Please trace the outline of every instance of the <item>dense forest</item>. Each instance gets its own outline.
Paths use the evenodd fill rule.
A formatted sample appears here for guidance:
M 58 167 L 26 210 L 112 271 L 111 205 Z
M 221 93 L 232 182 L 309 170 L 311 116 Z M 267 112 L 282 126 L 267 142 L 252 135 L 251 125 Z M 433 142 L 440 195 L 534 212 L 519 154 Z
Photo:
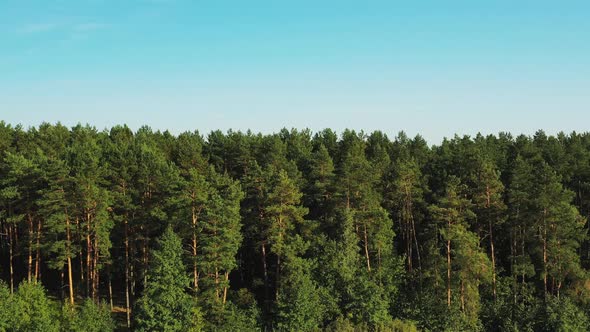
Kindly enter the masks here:
M 27 129 L 0 121 L 0 331 L 239 331 L 590 331 L 590 242 L 587 235 L 590 212 L 590 133 L 549 136 L 541 131 L 532 136 L 507 134 L 453 138 L 431 147 L 419 136 L 410 139 L 403 132 L 390 139 L 382 132 L 283 130 L 274 134 L 214 131 L 205 136 L 193 131 L 176 135 L 143 127 L 134 132 L 124 125 L 101 131 L 89 126 L 68 127 L 46 123 Z

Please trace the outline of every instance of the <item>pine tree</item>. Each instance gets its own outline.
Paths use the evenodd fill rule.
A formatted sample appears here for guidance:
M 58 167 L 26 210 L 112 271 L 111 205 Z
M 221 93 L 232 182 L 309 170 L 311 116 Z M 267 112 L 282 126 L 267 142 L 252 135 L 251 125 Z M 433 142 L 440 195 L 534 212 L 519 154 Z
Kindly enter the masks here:
M 0 211 L 0 218 L 4 227 L 8 239 L 10 286 L 11 293 L 14 292 L 15 284 L 15 277 L 14 258 L 17 254 L 16 242 L 18 237 L 18 230 L 25 219 L 25 216 L 20 206 L 27 203 L 25 195 L 21 187 L 22 183 L 21 180 L 28 168 L 29 170 L 33 167 L 21 156 L 7 152 L 1 171 L 4 177 L 0 180 L 0 203 L 2 207 Z
M 290 241 L 292 241 L 293 233 L 297 225 L 303 223 L 303 217 L 307 214 L 308 210 L 300 205 L 302 195 L 292 180 L 290 179 L 285 171 L 280 171 L 274 181 L 276 181 L 267 196 L 266 217 L 266 223 L 265 236 L 270 247 L 270 251 L 276 256 L 275 271 L 275 299 L 280 293 L 280 277 L 283 264 L 281 260 L 285 256 L 289 249 Z
M 109 211 L 111 207 L 111 198 L 107 190 L 103 187 L 105 172 L 101 158 L 102 149 L 97 140 L 97 134 L 94 128 L 78 126 L 72 129 L 72 136 L 73 142 L 69 149 L 68 158 L 72 181 L 72 198 L 75 199 L 73 217 L 76 221 L 78 234 L 85 243 L 85 268 L 86 294 L 96 300 L 98 299 L 100 271 L 103 266 L 104 260 L 108 262 L 111 247 L 110 232 L 114 224 Z
M 412 274 L 415 267 L 421 270 L 421 247 L 419 239 L 420 234 L 418 233 L 422 228 L 421 222 L 424 217 L 425 203 L 424 196 L 427 189 L 421 172 L 415 160 L 411 160 L 407 161 L 403 160 L 396 164 L 391 176 L 392 177 L 390 193 L 387 198 L 396 218 L 399 222 L 399 235 L 403 244 L 402 251 L 406 256 L 408 273 Z
M 182 261 L 182 246 L 180 238 L 174 233 L 171 227 L 167 227 L 158 243 L 158 250 L 153 251 L 151 265 L 147 275 L 147 282 L 142 296 L 137 303 L 137 313 L 135 317 L 137 331 L 200 331 L 203 323 L 200 311 L 194 298 L 187 294 L 186 290 L 190 284 L 190 279 L 186 273 L 185 267 Z
M 198 263 L 199 265 L 200 237 L 203 226 L 203 222 L 202 218 L 209 204 L 209 198 L 213 189 L 203 173 L 195 168 L 190 168 L 180 179 L 179 185 L 175 194 L 169 201 L 174 210 L 174 217 L 177 221 L 179 232 L 188 244 L 190 255 L 190 264 L 192 268 L 193 287 L 196 291 L 199 287 L 199 274 Z
M 112 237 L 119 246 L 112 247 L 113 267 L 120 267 L 121 272 L 124 276 L 124 283 L 126 318 L 127 327 L 131 328 L 131 317 L 134 298 L 134 266 L 132 260 L 134 256 L 134 245 L 131 221 L 137 204 L 133 199 L 136 195 L 133 184 L 137 166 L 136 157 L 132 148 L 134 139 L 132 130 L 125 126 L 116 126 L 111 129 L 108 140 L 104 148 L 106 160 L 109 166 L 106 176 L 109 184 L 109 191 L 112 197 L 112 212 L 114 223 Z
M 58 313 L 55 306 L 47 296 L 45 290 L 41 284 L 22 282 L 19 286 L 17 292 L 13 295 L 10 305 L 12 313 L 14 319 L 10 328 L 11 331 L 20 332 L 30 331 L 47 332 L 59 331 L 60 327 L 60 323 L 58 319 Z
M 279 286 L 281 290 L 277 300 L 277 306 L 278 314 L 276 327 L 278 331 L 316 331 L 320 324 L 323 317 L 323 310 L 318 287 L 312 279 L 308 271 L 311 270 L 310 262 L 303 258 L 297 256 L 295 252 L 287 253 L 283 262 L 284 266 Z
M 203 276 L 203 289 L 205 300 L 210 308 L 218 309 L 226 304 L 229 285 L 229 275 L 237 267 L 236 256 L 242 241 L 240 209 L 240 203 L 243 198 L 243 193 L 238 182 L 231 179 L 226 175 L 219 175 L 212 168 L 210 171 L 211 191 L 200 230 L 201 243 L 199 269 Z
M 48 260 L 48 266 L 62 273 L 62 284 L 64 283 L 63 270 L 67 264 L 67 282 L 69 293 L 69 300 L 70 304 L 74 304 L 75 298 L 74 294 L 73 265 L 73 261 L 78 251 L 74 236 L 73 208 L 71 195 L 72 189 L 71 190 L 72 183 L 67 165 L 62 160 L 47 159 L 43 166 L 45 170 L 44 177 L 47 187 L 41 191 L 41 197 L 38 203 L 40 207 L 40 212 L 45 221 L 44 224 L 46 238 L 51 240 L 43 244 L 46 250 L 49 255 Z
M 306 187 L 304 198 L 304 205 L 309 208 L 309 218 L 312 220 L 320 220 L 322 223 L 322 227 L 327 228 L 327 221 L 332 209 L 334 190 L 334 181 L 335 177 L 334 170 L 334 165 L 327 149 L 324 145 L 320 145 L 313 155 L 310 162 L 308 176 L 307 174 L 308 183 Z
M 491 260 L 492 274 L 492 295 L 496 298 L 497 260 L 497 254 L 495 237 L 498 229 L 506 219 L 506 206 L 503 200 L 504 186 L 500 179 L 500 175 L 490 162 L 479 161 L 476 176 L 473 180 L 475 184 L 473 195 L 474 210 L 477 220 L 476 229 L 482 240 L 487 238 L 489 245 L 489 256 Z
M 576 208 L 570 204 L 575 196 L 572 192 L 564 189 L 557 174 L 547 164 L 543 162 L 535 168 L 532 203 L 533 213 L 536 217 L 536 229 L 539 238 L 537 254 L 541 263 L 538 269 L 544 285 L 544 291 L 546 295 L 549 293 L 558 297 L 567 279 L 576 280 L 582 276 L 579 257 L 576 253 L 585 237 L 582 231 L 586 221 L 579 214 Z
M 470 327 L 477 325 L 479 306 L 479 292 L 478 288 L 481 283 L 487 282 L 491 269 L 489 260 L 479 245 L 479 239 L 476 234 L 468 230 L 468 221 L 474 218 L 471 201 L 464 196 L 465 187 L 461 185 L 459 178 L 449 177 L 445 195 L 439 199 L 438 204 L 430 208 L 435 220 L 439 223 L 441 236 L 444 241 L 444 249 L 446 256 L 446 284 L 447 306 L 449 310 L 454 309 L 453 300 L 458 297 L 452 295 L 459 292 L 459 306 L 461 311 L 465 316 Z
M 511 273 L 514 280 L 513 287 L 513 291 L 516 295 L 517 289 L 517 282 L 525 283 L 527 279 L 534 276 L 535 272 L 530 253 L 526 249 L 528 240 L 534 238 L 532 220 L 534 220 L 533 212 L 533 208 L 529 199 L 529 194 L 532 193 L 533 174 L 531 165 L 519 156 L 514 162 L 513 171 L 508 196 L 509 213 L 511 260 Z

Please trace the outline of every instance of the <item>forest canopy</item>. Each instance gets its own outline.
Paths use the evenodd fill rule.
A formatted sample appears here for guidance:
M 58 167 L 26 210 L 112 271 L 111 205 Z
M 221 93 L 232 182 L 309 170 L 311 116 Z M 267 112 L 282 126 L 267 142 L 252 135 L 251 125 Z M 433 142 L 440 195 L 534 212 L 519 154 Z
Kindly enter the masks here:
M 46 123 L 27 129 L 0 121 L 0 331 L 271 331 L 590 331 L 590 243 L 588 237 L 590 210 L 590 133 L 549 135 L 540 130 L 532 136 L 510 134 L 457 136 L 430 147 L 419 135 L 411 139 L 402 132 L 392 139 L 382 132 L 286 130 L 267 135 L 239 131 L 173 134 L 144 127 L 134 131 L 124 125 L 101 131 L 89 125 L 66 126 Z

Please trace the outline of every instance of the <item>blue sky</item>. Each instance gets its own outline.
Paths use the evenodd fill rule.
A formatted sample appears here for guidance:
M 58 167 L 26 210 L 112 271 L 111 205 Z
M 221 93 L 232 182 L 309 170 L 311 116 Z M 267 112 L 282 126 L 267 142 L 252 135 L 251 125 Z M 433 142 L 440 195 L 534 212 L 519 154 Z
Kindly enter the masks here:
M 392 136 L 402 129 L 411 135 L 420 133 L 432 143 L 452 134 L 496 133 L 500 131 L 529 134 L 541 128 L 548 132 L 589 130 L 590 114 L 590 1 L 501 1 L 344 1 L 297 1 L 103 0 L 51 1 L 1 0 L 0 5 L 0 119 L 27 126 L 59 121 L 68 125 L 87 122 L 101 129 L 123 122 L 135 129 L 143 124 L 177 133 L 186 130 L 238 129 L 271 132 L 283 127 L 382 130 Z

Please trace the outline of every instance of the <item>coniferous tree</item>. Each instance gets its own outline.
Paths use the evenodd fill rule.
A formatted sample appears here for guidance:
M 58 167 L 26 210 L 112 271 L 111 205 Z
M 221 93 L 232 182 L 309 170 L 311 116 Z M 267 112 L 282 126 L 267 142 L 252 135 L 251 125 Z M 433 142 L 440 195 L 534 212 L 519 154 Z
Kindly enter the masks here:
M 237 267 L 236 256 L 242 240 L 241 230 L 240 205 L 243 195 L 239 183 L 224 175 L 219 175 L 212 168 L 211 173 L 211 181 L 212 191 L 208 199 L 208 204 L 201 228 L 201 260 L 199 264 L 203 277 L 205 300 L 208 306 L 214 310 L 221 308 L 226 304 L 229 287 L 229 275 Z
M 476 176 L 474 180 L 475 186 L 473 194 L 474 211 L 476 215 L 477 222 L 475 226 L 477 232 L 482 240 L 487 238 L 489 245 L 488 251 L 491 262 L 492 274 L 492 295 L 496 298 L 497 260 L 497 253 L 495 237 L 498 229 L 506 219 L 506 206 L 503 200 L 504 186 L 500 180 L 500 174 L 490 162 L 480 161 L 476 172 Z
M 17 292 L 13 295 L 9 301 L 11 310 L 10 314 L 13 318 L 9 330 L 17 332 L 34 331 L 43 332 L 41 331 L 55 332 L 59 331 L 60 327 L 57 308 L 49 299 L 43 286 L 35 283 L 22 282 L 19 286 Z
M 185 267 L 182 261 L 182 246 L 180 238 L 174 233 L 171 227 L 167 227 L 158 243 L 158 250 L 153 251 L 151 267 L 147 275 L 147 282 L 142 296 L 137 303 L 137 313 L 135 317 L 137 331 L 200 331 L 202 327 L 202 316 L 194 298 L 185 292 L 190 284 L 190 279 L 186 273 Z
M 333 131 L 286 130 L 266 135 L 249 132 L 212 132 L 206 140 L 195 131 L 174 135 L 144 127 L 135 132 L 122 125 L 100 132 L 89 126 L 64 127 L 45 123 L 28 129 L 0 122 L 0 280 L 0 330 L 35 330 L 43 320 L 50 330 L 112 330 L 109 308 L 97 300 L 107 298 L 117 322 L 136 322 L 144 329 L 166 329 L 149 325 L 164 322 L 173 329 L 196 320 L 203 329 L 220 331 L 289 330 L 413 331 L 412 319 L 423 330 L 586 330 L 590 294 L 588 220 L 590 201 L 590 134 L 548 135 L 541 131 L 532 136 L 490 135 L 456 136 L 430 148 L 420 136 L 411 139 L 401 133 L 391 142 L 384 133 L 344 131 L 340 137 Z M 175 267 L 183 285 L 156 276 L 156 258 L 149 253 L 170 224 L 181 238 L 174 252 Z M 159 290 L 175 288 L 174 297 L 165 297 L 147 281 L 152 279 L 165 284 Z M 186 314 L 198 304 L 204 316 Z M 185 309 L 157 307 L 167 301 Z M 47 290 L 47 296 L 32 288 L 36 283 Z M 132 317 L 131 307 L 137 308 L 141 317 Z M 25 306 L 23 298 L 36 305 Z M 162 313 L 164 319 L 149 319 Z
M 444 245 L 444 250 L 446 257 L 446 301 L 449 311 L 459 307 L 465 319 L 465 323 L 472 328 L 478 325 L 478 314 L 480 305 L 479 292 L 478 288 L 480 284 L 487 281 L 491 268 L 488 258 L 479 246 L 479 239 L 476 234 L 468 230 L 468 221 L 474 217 L 471 200 L 465 199 L 464 188 L 457 177 L 450 177 L 445 194 L 431 210 L 435 219 L 440 225 L 440 232 Z
M 111 201 L 108 191 L 103 187 L 105 170 L 102 166 L 101 153 L 101 147 L 97 141 L 97 134 L 94 128 L 77 126 L 72 131 L 72 138 L 73 142 L 69 150 L 69 167 L 71 174 L 72 186 L 75 210 L 71 211 L 76 222 L 78 234 L 84 241 L 85 255 L 84 271 L 86 284 L 86 294 L 96 300 L 98 299 L 100 271 L 104 264 L 109 261 L 111 244 L 110 237 L 110 232 L 113 226 L 113 221 L 109 213 Z
M 75 242 L 74 232 L 75 230 L 75 224 L 73 220 L 73 209 L 71 195 L 71 189 L 72 183 L 67 165 L 62 160 L 47 159 L 44 165 L 45 170 L 44 179 L 47 184 L 46 188 L 41 191 L 41 197 L 39 201 L 40 211 L 45 221 L 44 225 L 47 241 L 44 246 L 49 256 L 48 261 L 48 266 L 60 272 L 61 276 L 61 283 L 64 284 L 64 268 L 67 268 L 67 282 L 69 293 L 69 302 L 73 305 L 75 300 L 74 289 L 75 291 L 73 276 L 73 259 L 77 256 L 79 244 Z
M 300 205 L 301 194 L 296 186 L 285 171 L 280 171 L 274 180 L 275 182 L 268 194 L 267 198 L 266 215 L 266 227 L 264 235 L 270 247 L 270 251 L 276 256 L 275 269 L 275 298 L 278 298 L 280 291 L 280 281 L 283 264 L 282 260 L 289 251 L 291 243 L 293 240 L 293 233 L 297 225 L 303 223 L 303 219 L 308 210 Z

